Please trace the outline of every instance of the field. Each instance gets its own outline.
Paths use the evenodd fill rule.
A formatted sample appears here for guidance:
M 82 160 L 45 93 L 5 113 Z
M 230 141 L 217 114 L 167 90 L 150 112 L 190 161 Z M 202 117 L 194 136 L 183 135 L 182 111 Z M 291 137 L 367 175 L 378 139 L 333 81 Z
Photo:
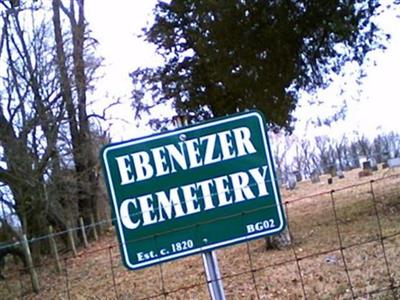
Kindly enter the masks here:
M 380 169 L 371 176 L 358 178 L 359 169 L 345 173 L 345 179 L 334 178 L 333 185 L 327 185 L 327 176 L 322 176 L 319 183 L 313 184 L 308 181 L 299 182 L 294 191 L 281 190 L 286 209 L 292 245 L 286 249 L 266 251 L 264 238 L 216 251 L 227 299 L 400 299 L 400 169 Z M 97 243 L 92 242 L 89 249 L 81 249 L 77 257 L 72 257 L 70 253 L 63 253 L 64 262 L 62 272 L 57 274 L 50 256 L 37 268 L 41 289 L 39 294 L 32 293 L 29 275 L 24 273 L 20 275 L 11 264 L 7 263 L 6 280 L 0 281 L 0 299 L 209 299 L 201 255 L 194 256 L 137 271 L 127 271 L 121 262 L 114 232 L 111 228 L 106 235 Z

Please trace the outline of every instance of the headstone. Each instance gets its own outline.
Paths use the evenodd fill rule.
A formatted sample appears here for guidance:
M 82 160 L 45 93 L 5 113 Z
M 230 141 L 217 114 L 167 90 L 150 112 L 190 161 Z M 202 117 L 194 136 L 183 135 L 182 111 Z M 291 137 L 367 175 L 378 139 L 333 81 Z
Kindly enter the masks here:
M 388 162 L 387 161 L 389 167 L 391 168 L 400 167 L 400 158 L 391 158 L 393 159 L 389 159 Z
M 344 177 L 344 172 L 341 170 L 340 169 L 337 173 L 337 175 L 339 179 L 343 179 L 345 176 Z
M 316 174 L 311 175 L 311 182 L 314 184 L 320 182 L 320 178 L 318 174 L 319 173 L 314 173 Z
M 319 172 L 315 170 L 311 172 L 310 177 L 312 183 L 314 184 L 320 182 Z
M 329 165 L 328 171 L 331 176 L 334 177 L 337 175 L 337 171 L 335 165 L 331 165 L 330 167 Z
M 331 177 L 329 178 L 328 179 L 328 184 L 332 184 L 333 182 L 333 178 Z
M 378 171 L 378 167 L 376 159 L 372 158 L 369 160 L 371 165 L 371 170 L 374 171 Z
M 371 170 L 371 161 L 367 160 L 368 161 L 364 161 L 362 164 L 363 171 L 364 170 Z
M 388 151 L 386 151 L 382 153 L 382 159 L 385 163 L 386 162 L 390 159 L 390 152 Z
M 302 181 L 302 175 L 300 171 L 297 171 L 293 172 L 293 173 L 296 178 L 297 183 L 298 182 Z
M 287 181 L 286 182 L 286 189 L 289 190 L 293 190 L 295 189 L 297 180 L 296 181 L 296 176 L 295 176 L 292 174 L 291 173 L 288 177 Z

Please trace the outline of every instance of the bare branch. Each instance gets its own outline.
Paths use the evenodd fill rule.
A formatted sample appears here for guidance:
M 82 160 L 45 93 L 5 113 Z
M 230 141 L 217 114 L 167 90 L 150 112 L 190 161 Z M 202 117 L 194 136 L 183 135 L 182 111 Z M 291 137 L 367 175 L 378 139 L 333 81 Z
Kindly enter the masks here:
M 15 206 L 12 202 L 8 200 L 3 197 L 0 197 L 0 202 L 3 206 L 3 204 L 7 205 L 10 209 L 15 210 Z
M 5 184 L 9 184 L 13 183 L 13 177 L 11 173 L 7 170 L 1 167 L 0 168 L 0 182 L 7 183 Z
M 106 119 L 104 113 L 102 114 L 104 115 L 95 114 L 97 113 L 92 113 L 91 115 L 90 113 L 87 117 L 87 119 L 94 118 L 100 119 L 104 121 L 106 121 Z
M 55 0 L 52 2 L 57 1 L 59 4 L 59 6 L 66 16 L 70 19 L 74 17 L 72 13 L 65 7 L 62 1 L 58 0 Z

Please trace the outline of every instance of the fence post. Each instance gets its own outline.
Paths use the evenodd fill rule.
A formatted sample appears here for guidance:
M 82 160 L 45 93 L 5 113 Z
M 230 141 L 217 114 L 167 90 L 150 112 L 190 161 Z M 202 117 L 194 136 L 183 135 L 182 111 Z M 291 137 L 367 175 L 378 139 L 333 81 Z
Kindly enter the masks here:
M 73 253 L 74 257 L 78 256 L 77 255 L 77 252 L 75 244 L 75 241 L 72 230 L 70 227 L 70 223 L 68 223 L 68 227 L 67 229 L 69 245 Z
M 113 286 L 115 294 L 116 299 L 118 299 L 119 298 L 116 284 L 114 268 L 112 254 L 112 250 L 113 246 L 111 244 L 109 247 L 109 255 L 110 267 L 112 276 Z
M 56 264 L 56 269 L 59 274 L 62 270 L 62 269 L 59 257 L 57 246 L 53 233 L 53 229 L 51 225 L 49 227 L 49 240 L 52 253 L 53 257 L 55 258 Z
M 335 190 L 330 190 L 330 195 L 332 207 L 335 223 L 336 231 L 339 243 L 341 256 L 343 263 L 344 268 L 346 275 L 349 288 L 351 292 L 352 298 L 355 299 L 355 295 L 353 286 L 350 277 L 349 271 L 344 254 L 344 250 L 342 238 L 340 231 L 339 224 L 339 220 L 337 214 L 335 202 L 334 197 Z
M 95 215 L 91 214 L 90 215 L 91 226 L 93 230 L 93 235 L 95 240 L 98 241 L 98 235 L 95 221 L 94 216 Z
M 37 274 L 34 268 L 31 254 L 29 246 L 26 235 L 24 233 L 22 236 L 22 245 L 24 254 L 31 279 L 33 291 L 38 294 L 40 288 L 39 287 L 39 283 Z
M 373 186 L 374 180 L 370 180 L 370 189 L 374 206 L 374 210 L 377 221 L 379 233 L 379 239 L 381 246 L 384 260 L 388 277 L 389 278 L 391 291 L 392 291 L 393 299 L 396 299 L 396 295 L 394 285 L 394 279 L 390 270 L 389 264 L 386 252 L 386 250 L 384 242 L 384 237 L 382 228 L 381 221 L 378 210 L 377 201 L 375 193 Z
M 66 256 L 64 259 L 65 271 L 66 285 L 67 295 L 67 299 L 70 300 L 70 285 L 69 280 L 68 267 L 67 263 L 68 259 Z
M 79 220 L 81 231 L 83 239 L 85 249 L 86 248 L 90 247 L 89 246 L 86 233 L 85 228 L 84 222 L 82 217 L 80 217 Z

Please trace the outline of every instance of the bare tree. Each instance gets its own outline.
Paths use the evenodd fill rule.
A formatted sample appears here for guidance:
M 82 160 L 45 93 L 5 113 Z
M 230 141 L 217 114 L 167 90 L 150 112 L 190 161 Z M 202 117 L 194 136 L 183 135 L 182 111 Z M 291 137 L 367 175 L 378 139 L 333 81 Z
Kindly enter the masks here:
M 395 157 L 400 157 L 400 138 L 399 134 L 394 132 L 390 132 L 386 137 L 386 142 L 388 146 L 389 151 L 390 151 L 392 156 Z
M 339 141 L 335 141 L 334 146 L 336 153 L 335 157 L 336 156 L 339 167 L 342 171 L 347 170 L 351 167 L 350 156 L 350 151 L 348 143 L 348 139 L 346 135 L 343 135 Z
M 85 61 L 85 56 L 86 26 L 84 12 L 84 0 L 71 0 L 69 7 L 65 7 L 61 0 L 52 0 L 54 36 L 55 36 L 57 59 L 58 72 L 61 86 L 61 94 L 67 110 L 69 127 L 71 135 L 73 159 L 77 178 L 77 195 L 80 214 L 88 221 L 91 213 L 98 214 L 96 195 L 97 186 L 96 175 L 96 160 L 93 151 L 92 135 L 87 112 L 87 97 L 86 97 L 88 81 L 87 74 L 87 67 Z M 70 27 L 67 29 L 71 32 L 72 44 L 72 69 L 73 77 L 69 72 L 66 50 L 69 46 L 63 37 L 63 33 L 61 12 L 63 12 L 65 17 L 69 20 Z
M 370 158 L 371 154 L 371 147 L 370 142 L 367 137 L 363 134 L 361 136 L 358 132 L 356 135 L 355 141 L 357 146 L 359 150 L 360 155 L 362 155 L 366 157 L 366 158 Z
M 332 162 L 330 150 L 331 150 L 330 143 L 331 142 L 329 137 L 325 136 L 319 136 L 315 137 L 315 145 L 319 152 L 318 154 L 319 156 L 320 170 L 321 168 L 323 174 L 329 172 L 329 169 L 332 164 Z
M 5 1 L 0 3 L 6 8 L 3 19 L 0 43 L 1 62 L 0 111 L 0 160 L 4 162 L 0 167 L 0 182 L 9 186 L 13 199 L 10 203 L 10 209 L 16 212 L 22 222 L 23 230 L 31 237 L 45 234 L 49 223 L 61 229 L 66 229 L 70 219 L 77 219 L 79 212 L 88 218 L 92 211 L 96 213 L 98 174 L 95 157 L 98 144 L 93 147 L 89 118 L 86 112 L 86 90 L 99 63 L 92 51 L 93 42 L 85 44 L 86 35 L 82 1 L 77 1 L 79 9 L 75 9 L 73 0 L 69 9 L 57 5 L 62 5 L 60 1 L 54 1 L 54 11 L 53 24 L 46 14 L 38 13 L 36 9 L 46 9 L 39 6 L 16 7 Z M 71 26 L 65 30 L 61 28 L 60 10 L 64 12 L 64 18 L 70 21 Z M 28 26 L 26 20 L 30 18 L 32 22 Z M 85 64 L 85 58 L 90 62 Z
M 5 76 L 1 78 L 3 87 L 0 91 L 0 142 L 3 152 L 3 158 L 6 166 L 0 170 L 0 181 L 8 185 L 13 196 L 12 210 L 16 212 L 22 223 L 23 231 L 31 237 L 47 233 L 48 217 L 50 213 L 48 198 L 46 192 L 46 181 L 45 174 L 50 170 L 49 165 L 57 165 L 57 135 L 60 122 L 63 117 L 63 107 L 58 91 L 52 59 L 52 48 L 49 42 L 49 26 L 44 22 L 39 22 L 37 26 L 29 29 L 23 27 L 20 17 L 22 13 L 26 17 L 32 16 L 33 12 L 29 10 L 25 10 L 3 3 L 8 8 L 3 20 L 3 30 L 4 56 L 3 60 Z M 34 254 L 38 253 L 39 249 L 34 246 Z
M 303 172 L 307 178 L 308 177 L 316 170 L 319 169 L 319 164 L 315 155 L 315 149 L 311 144 L 311 142 L 307 139 L 301 139 L 298 146 L 302 156 L 303 158 L 303 165 L 302 163 Z

